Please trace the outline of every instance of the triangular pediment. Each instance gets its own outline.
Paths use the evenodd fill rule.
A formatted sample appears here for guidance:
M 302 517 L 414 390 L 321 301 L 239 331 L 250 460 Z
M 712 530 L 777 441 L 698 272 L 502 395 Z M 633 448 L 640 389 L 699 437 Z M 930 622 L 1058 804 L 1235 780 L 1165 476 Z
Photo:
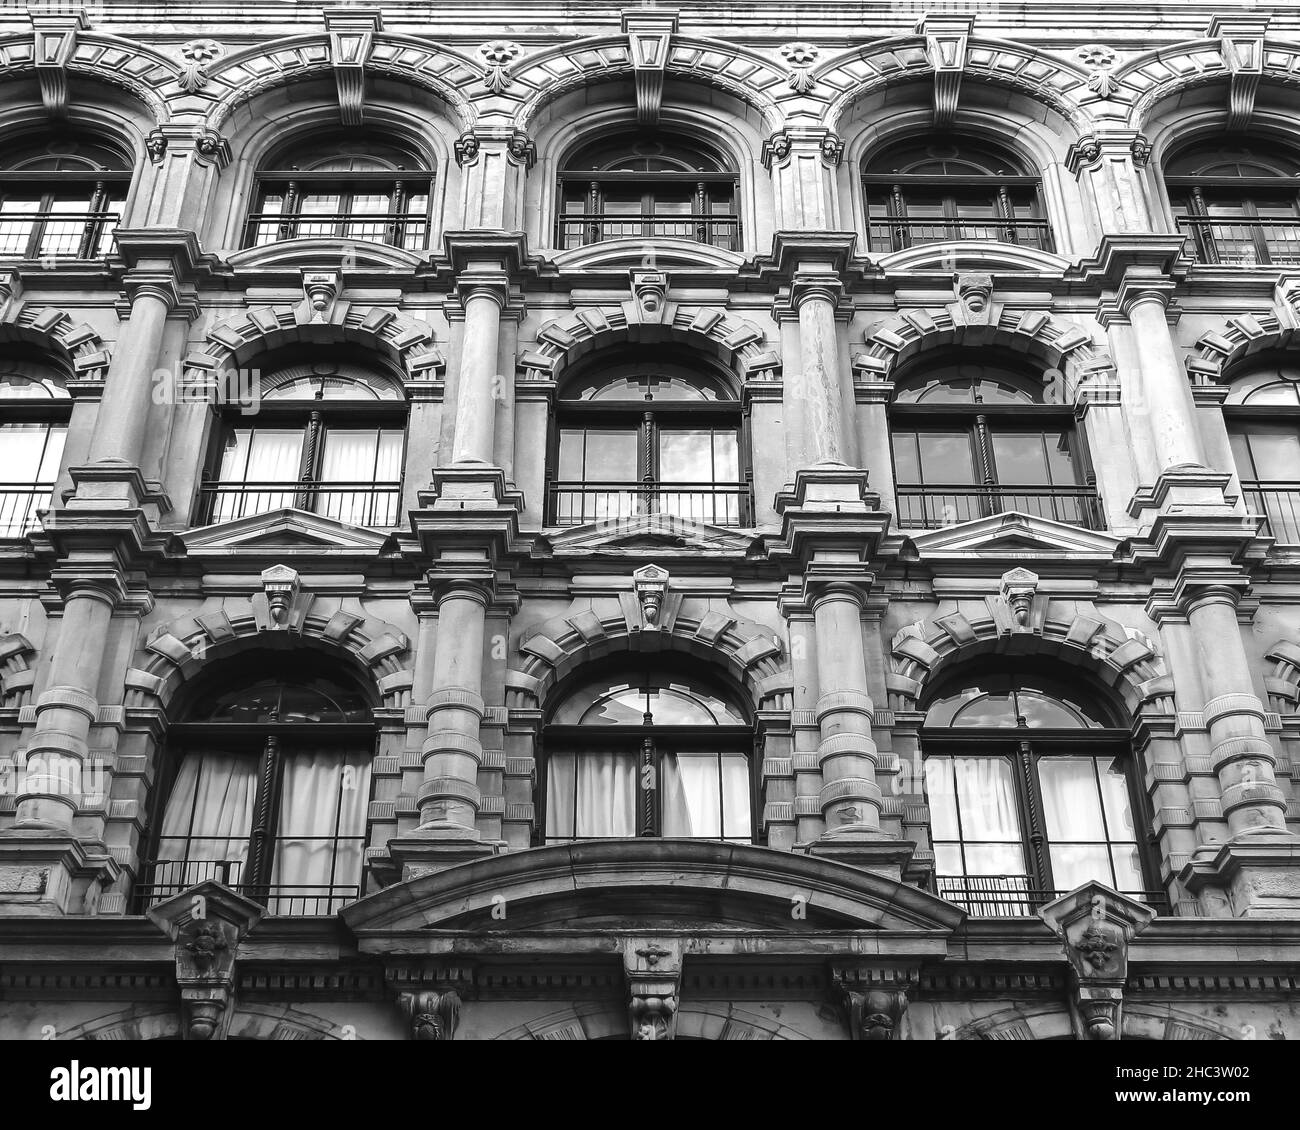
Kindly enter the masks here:
M 670 557 L 674 555 L 744 557 L 757 550 L 757 540 L 752 534 L 666 515 L 646 515 L 610 520 L 571 528 L 547 537 L 554 556 L 639 555 L 649 552 Z
M 971 557 L 1013 561 L 1054 559 L 1083 560 L 1107 562 L 1113 559 L 1122 540 L 1112 535 L 1017 512 L 1007 512 L 910 535 L 922 560 Z
M 182 538 L 190 556 L 219 555 L 258 556 L 270 550 L 285 553 L 340 555 L 378 555 L 391 545 L 391 535 L 373 529 L 351 525 L 332 518 L 293 508 L 284 508 L 192 530 Z

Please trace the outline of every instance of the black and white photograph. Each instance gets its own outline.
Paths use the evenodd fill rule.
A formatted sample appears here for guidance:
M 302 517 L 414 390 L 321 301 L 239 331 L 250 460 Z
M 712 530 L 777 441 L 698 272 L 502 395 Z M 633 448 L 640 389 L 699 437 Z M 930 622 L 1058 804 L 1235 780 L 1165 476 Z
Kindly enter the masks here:
M 400 1049 L 401 1041 L 843 1041 L 901 1045 L 778 1068 L 746 1052 L 740 1078 L 789 1070 L 872 1110 L 855 1077 L 896 1084 L 918 1111 L 1002 1110 L 1058 1078 L 1092 1112 L 1200 1108 L 1220 1122 L 1295 1085 L 1277 1042 L 1300 1038 L 1300 5 L 1293 0 L 625 0 L 323 3 L 142 0 L 0 3 L 0 1038 L 12 1059 L 11 1115 L 219 1117 L 234 1095 L 195 1099 L 196 1066 L 304 1087 L 340 1119 L 361 1078 L 455 1083 L 485 1100 L 513 1097 L 497 1055 Z M 630 1083 L 619 1062 L 575 1098 Z

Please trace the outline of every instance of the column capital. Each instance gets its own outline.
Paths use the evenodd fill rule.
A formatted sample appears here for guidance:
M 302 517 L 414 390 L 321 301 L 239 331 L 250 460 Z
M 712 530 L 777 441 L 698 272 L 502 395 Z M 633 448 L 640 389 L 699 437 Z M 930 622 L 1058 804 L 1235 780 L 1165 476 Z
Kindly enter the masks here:
M 1208 577 L 1192 576 L 1180 577 L 1175 585 L 1173 594 L 1177 607 L 1185 614 L 1189 615 L 1203 608 L 1218 605 L 1226 606 L 1235 614 L 1250 586 L 1248 578 L 1224 569 L 1222 574 Z
M 141 298 L 153 298 L 165 306 L 168 316 L 177 314 L 193 321 L 200 312 L 200 303 L 192 288 L 186 286 L 171 272 L 142 269 L 134 269 L 125 274 L 122 281 L 125 300 L 119 303 L 118 314 L 129 317 L 132 310 Z
M 1113 291 L 1103 295 L 1098 303 L 1096 317 L 1103 327 L 1109 329 L 1112 324 L 1127 323 L 1131 318 L 1134 307 L 1145 302 L 1158 303 L 1167 318 L 1176 321 L 1179 313 L 1174 303 L 1175 282 L 1170 278 L 1141 271 L 1131 271 L 1124 274 Z
M 1099 129 L 1095 133 L 1085 135 L 1068 148 L 1064 163 L 1067 169 L 1076 176 L 1085 169 L 1094 167 L 1104 159 L 1118 159 L 1130 161 L 1138 168 L 1145 167 L 1151 151 L 1150 143 L 1138 131 L 1130 129 Z
M 774 166 L 780 166 L 799 153 L 817 153 L 829 167 L 838 167 L 844 153 L 844 141 L 836 134 L 824 128 L 803 128 L 791 126 L 773 133 L 764 142 L 761 154 L 761 160 L 765 168 L 771 171 Z
M 864 609 L 875 581 L 875 574 L 866 571 L 862 565 L 854 563 L 846 563 L 838 565 L 811 565 L 803 580 L 802 595 L 804 603 L 815 612 L 823 605 L 834 602 L 852 602 L 859 612 Z

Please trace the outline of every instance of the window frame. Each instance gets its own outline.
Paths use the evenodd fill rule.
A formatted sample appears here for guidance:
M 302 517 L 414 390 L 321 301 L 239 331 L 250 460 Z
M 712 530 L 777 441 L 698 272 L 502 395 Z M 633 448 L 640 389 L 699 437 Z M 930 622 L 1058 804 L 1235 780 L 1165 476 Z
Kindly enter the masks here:
M 39 397 L 0 397 L 0 424 L 19 423 L 43 424 L 47 429 L 45 443 L 49 443 L 49 429 L 59 427 L 64 428 L 64 441 L 54 478 L 47 483 L 42 481 L 0 481 L 0 498 L 27 493 L 34 495 L 48 493 L 52 496 L 67 459 L 67 440 L 70 430 L 73 402 L 71 398 L 63 396 Z M 38 528 L 29 522 L 24 530 L 10 534 L 3 532 L 4 527 L 0 526 L 0 541 L 21 540 Z
M 55 258 L 67 261 L 97 261 L 113 253 L 111 236 L 124 211 L 133 175 L 131 170 L 94 169 L 82 170 L 9 171 L 0 170 L 0 209 L 13 186 L 29 185 L 41 192 L 41 200 L 36 212 L 1 217 L 0 222 L 32 222 L 32 229 L 23 252 L 7 252 L 0 257 L 27 260 Z M 85 223 L 75 254 L 41 250 L 49 224 L 61 218 Z M 55 197 L 69 194 L 70 185 L 90 185 L 90 207 L 87 211 L 63 214 L 54 209 Z

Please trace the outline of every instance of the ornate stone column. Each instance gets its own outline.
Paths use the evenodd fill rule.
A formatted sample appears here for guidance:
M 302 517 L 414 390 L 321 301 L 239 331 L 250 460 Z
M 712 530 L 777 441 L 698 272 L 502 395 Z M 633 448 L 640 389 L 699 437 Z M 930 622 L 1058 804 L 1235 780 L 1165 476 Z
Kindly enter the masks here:
M 504 377 L 499 372 L 498 361 L 501 313 L 507 303 L 508 281 L 504 275 L 484 271 L 480 273 L 469 272 L 461 276 L 457 288 L 464 310 L 463 341 L 456 395 L 454 440 L 452 461 L 454 465 L 492 465 L 496 407 Z
M 804 402 L 805 449 L 811 463 L 848 463 L 844 420 L 845 414 L 841 388 L 836 312 L 844 289 L 837 276 L 829 272 L 799 272 L 791 285 L 791 302 L 798 312 L 800 345 L 800 369 L 793 379 L 793 394 Z

